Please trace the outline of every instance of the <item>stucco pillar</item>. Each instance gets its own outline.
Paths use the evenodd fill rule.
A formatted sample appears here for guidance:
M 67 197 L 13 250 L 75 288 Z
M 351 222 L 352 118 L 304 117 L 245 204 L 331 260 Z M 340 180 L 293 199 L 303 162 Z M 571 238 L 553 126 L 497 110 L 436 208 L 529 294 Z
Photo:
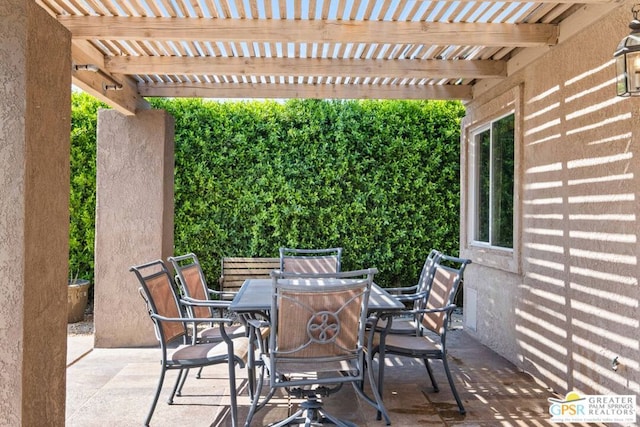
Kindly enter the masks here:
M 0 285 L 3 294 L 0 300 L 0 411 L 3 425 L 22 426 L 65 426 L 65 392 L 66 346 L 69 203 L 70 93 L 71 89 L 70 34 L 33 1 L 5 0 L 0 5 Z
M 172 254 L 173 244 L 174 120 L 167 112 L 159 110 L 144 110 L 133 116 L 125 116 L 114 110 L 101 110 L 98 115 L 97 181 L 94 308 L 95 346 L 105 348 L 157 345 L 151 321 L 138 291 L 139 285 L 133 273 L 128 271 L 131 266 L 157 259 L 163 259 Z

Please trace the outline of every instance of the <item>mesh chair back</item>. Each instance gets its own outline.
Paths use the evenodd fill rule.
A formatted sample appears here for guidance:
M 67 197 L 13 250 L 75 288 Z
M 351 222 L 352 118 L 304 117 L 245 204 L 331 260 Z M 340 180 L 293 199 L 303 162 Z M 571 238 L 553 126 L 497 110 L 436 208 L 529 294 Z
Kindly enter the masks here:
M 343 421 L 325 412 L 319 399 L 340 390 L 342 384 L 351 383 L 357 393 L 382 413 L 388 426 L 390 421 L 376 387 L 371 370 L 367 370 L 365 364 L 365 334 L 369 297 L 376 269 L 318 274 L 305 274 L 276 271 L 271 272 L 273 288 L 270 313 L 270 330 L 268 351 L 262 354 L 261 358 L 269 377 L 270 391 L 262 401 L 259 395 L 254 396 L 245 425 L 250 425 L 255 412 L 266 404 L 280 387 L 292 395 L 305 398 L 298 411 L 276 425 L 315 425 L 321 420 L 340 426 L 354 425 Z M 363 392 L 364 373 L 368 373 L 374 400 Z M 263 375 L 257 388 L 261 388 Z
M 324 273 L 339 272 L 339 263 L 336 256 L 319 256 L 315 257 L 307 256 L 296 256 L 294 257 L 284 257 L 282 265 L 282 269 L 287 272 L 316 274 L 317 273 Z
M 284 272 L 310 274 L 318 274 L 339 272 L 341 268 L 341 256 L 342 248 L 312 249 L 302 249 L 280 248 L 280 270 Z
M 182 315 L 172 279 L 163 262 L 159 260 L 144 266 L 144 271 L 136 268 L 134 270 L 141 284 L 142 292 L 150 313 L 170 318 L 175 318 L 182 317 Z M 159 341 L 165 344 L 170 342 L 179 337 L 186 335 L 187 331 L 184 323 L 176 322 L 154 322 Z M 148 269 L 156 270 L 155 272 L 147 273 Z
M 435 274 L 436 266 L 443 255 L 439 250 L 432 249 L 424 263 L 423 268 L 419 277 L 417 293 L 423 293 L 427 294 L 430 292 Z M 417 299 L 415 308 L 420 309 L 425 308 L 426 298 L 422 298 L 418 300 Z
M 437 265 L 435 269 L 434 279 L 430 293 L 425 306 L 426 310 L 433 309 L 439 309 L 448 306 L 455 293 L 454 287 L 456 284 L 456 279 L 457 273 L 444 266 Z M 444 323 L 445 312 L 436 312 L 434 313 L 426 313 L 422 320 L 423 326 L 428 329 L 439 334 Z
M 191 263 L 181 265 L 179 261 L 174 262 L 174 267 L 178 276 L 178 281 L 181 286 L 182 292 L 188 297 L 200 300 L 209 300 L 207 286 L 202 269 L 195 255 L 192 254 Z M 191 306 L 192 313 L 192 317 L 203 318 L 212 317 L 213 313 L 209 307 L 201 306 Z
M 326 290 L 326 292 L 306 292 L 295 289 L 289 289 L 279 288 L 278 293 L 278 326 L 281 332 L 278 337 L 276 351 L 282 358 L 311 358 L 331 356 L 350 357 L 357 354 L 358 346 L 359 317 L 365 290 L 364 285 L 356 288 L 350 287 L 343 290 L 338 289 Z
M 332 274 L 301 278 L 281 273 L 274 273 L 271 315 L 272 327 L 270 338 L 270 345 L 272 349 L 271 359 L 275 364 L 290 362 L 306 365 L 307 370 L 320 370 L 322 362 L 334 361 L 362 360 L 364 336 L 369 295 L 375 270 L 362 270 L 355 274 L 351 272 Z
M 428 310 L 432 309 L 434 310 L 441 309 L 453 305 L 457 289 L 462 279 L 464 270 L 466 266 L 470 261 L 466 259 L 456 258 L 442 255 L 435 264 L 431 288 L 424 308 Z M 426 328 L 436 333 L 441 334 L 445 326 L 448 314 L 445 310 L 431 313 L 425 313 L 421 321 L 422 325 Z M 444 265 L 441 262 L 446 262 L 450 264 L 457 264 L 457 268 Z

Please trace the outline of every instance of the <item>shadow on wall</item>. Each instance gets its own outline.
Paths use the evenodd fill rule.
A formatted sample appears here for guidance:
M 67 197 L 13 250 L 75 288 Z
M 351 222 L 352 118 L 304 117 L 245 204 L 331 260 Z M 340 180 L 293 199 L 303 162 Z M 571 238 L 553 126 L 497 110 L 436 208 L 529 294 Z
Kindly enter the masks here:
M 523 240 L 524 282 L 519 291 L 516 331 L 525 369 L 560 394 L 576 391 L 586 394 L 636 394 L 639 380 L 638 261 L 634 254 L 638 251 L 636 232 L 638 228 L 636 190 L 640 184 L 633 164 L 631 112 L 623 112 L 620 103 L 603 103 L 603 98 L 612 99 L 611 68 L 603 65 L 573 77 L 565 86 L 546 89 L 545 94 L 533 94 L 526 109 L 543 113 L 525 118 L 524 158 L 530 159 L 524 174 L 523 221 Z M 549 126 L 558 121 L 559 111 L 571 112 L 561 124 Z M 612 369 L 612 361 L 617 357 L 621 364 L 617 370 Z

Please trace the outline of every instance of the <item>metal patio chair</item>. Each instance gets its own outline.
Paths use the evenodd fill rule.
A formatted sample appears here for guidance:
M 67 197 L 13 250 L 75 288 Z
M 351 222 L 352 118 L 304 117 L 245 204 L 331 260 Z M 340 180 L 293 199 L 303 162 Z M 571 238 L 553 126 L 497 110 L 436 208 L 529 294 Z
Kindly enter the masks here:
M 279 249 L 280 261 L 280 271 L 291 273 L 325 273 L 340 272 L 341 268 L 341 262 L 342 248 L 305 249 L 287 248 L 282 247 Z
M 377 352 L 379 357 L 378 370 L 378 387 L 381 395 L 383 394 L 384 380 L 385 356 L 390 355 L 403 356 L 422 359 L 434 389 L 438 393 L 439 388 L 433 374 L 429 360 L 436 359 L 441 360 L 452 392 L 462 415 L 466 412 L 456 389 L 452 375 L 449 368 L 446 341 L 449 318 L 456 307 L 453 303 L 459 283 L 462 279 L 464 271 L 470 260 L 442 255 L 435 265 L 433 283 L 424 308 L 410 310 L 414 316 L 422 316 L 418 334 L 403 334 L 393 333 L 395 318 L 390 314 L 386 316 L 386 322 L 384 330 L 375 334 L 373 343 L 371 347 L 372 359 Z
M 230 293 L 213 290 L 208 287 L 204 273 L 197 257 L 193 252 L 180 256 L 172 256 L 167 258 L 174 268 L 176 282 L 181 292 L 182 304 L 188 316 L 194 318 L 224 318 L 229 316 L 227 309 L 231 301 L 219 299 L 224 295 L 229 295 Z M 202 323 L 195 322 L 191 323 L 191 338 L 193 342 L 206 342 L 215 343 L 223 341 L 222 330 L 217 324 L 210 322 Z M 234 324 L 225 328 L 225 332 L 231 338 L 247 336 L 247 329 L 236 321 Z M 176 391 L 176 395 L 180 396 L 183 385 L 189 373 L 185 373 Z M 201 378 L 202 366 L 196 374 L 196 378 Z M 211 297 L 218 297 L 214 301 Z
M 384 413 L 388 424 L 389 421 L 376 388 L 372 387 L 374 400 L 365 395 L 361 388 L 365 378 L 365 365 L 364 338 L 368 301 L 375 269 L 314 275 L 304 275 L 297 273 L 273 272 L 273 289 L 270 316 L 269 350 L 262 354 L 263 365 L 269 377 L 269 391 L 261 401 L 259 392 L 254 396 L 245 426 L 249 427 L 256 412 L 264 407 L 279 389 L 284 389 L 289 395 L 306 399 L 294 414 L 271 426 L 277 427 L 295 423 L 303 423 L 307 426 L 328 422 L 340 426 L 354 426 L 354 424 L 337 418 L 323 410 L 321 399 L 337 391 L 346 383 L 351 383 L 358 394 L 370 404 Z M 263 372 L 258 381 L 260 392 L 265 376 Z M 369 370 L 369 379 L 373 385 L 374 377 Z
M 232 425 L 237 426 L 237 410 L 235 366 L 245 367 L 248 355 L 249 339 L 245 337 L 231 339 L 224 328 L 231 324 L 233 320 L 226 318 L 197 318 L 185 317 L 170 274 L 162 259 L 131 267 L 130 271 L 134 272 L 140 283 L 139 291 L 144 300 L 155 329 L 161 350 L 161 371 L 159 381 L 151 407 L 145 421 L 145 426 L 150 424 L 164 381 L 166 370 L 179 370 L 175 384 L 167 402 L 172 405 L 178 386 L 182 383 L 182 378 L 190 369 L 224 363 L 228 365 Z M 188 327 L 195 322 L 209 322 L 216 323 L 220 329 L 222 341 L 217 343 L 206 343 L 194 342 L 189 338 Z M 169 345 L 181 339 L 183 344 L 174 349 Z
M 167 259 L 172 265 L 176 274 L 176 283 L 179 287 L 182 294 L 182 300 L 190 317 L 200 318 L 219 317 L 227 317 L 227 309 L 230 304 L 230 300 L 221 300 L 222 296 L 232 295 L 234 293 L 213 290 L 209 288 L 204 273 L 197 257 L 193 252 L 179 256 L 171 256 Z M 202 329 L 195 322 L 192 326 L 192 339 L 201 342 L 218 342 L 222 340 L 220 328 L 216 326 Z M 241 325 L 237 324 L 225 329 L 227 333 L 231 337 L 247 335 L 247 330 Z
M 439 250 L 432 249 L 426 259 L 416 285 L 404 287 L 385 288 L 386 291 L 393 295 L 407 306 L 407 311 L 400 311 L 394 316 L 393 327 L 388 333 L 415 335 L 419 335 L 421 330 L 420 325 L 423 314 L 416 311 L 425 308 L 426 302 L 433 283 L 435 268 L 437 264 L 443 255 Z M 386 328 L 387 318 L 378 320 L 376 327 L 379 332 Z

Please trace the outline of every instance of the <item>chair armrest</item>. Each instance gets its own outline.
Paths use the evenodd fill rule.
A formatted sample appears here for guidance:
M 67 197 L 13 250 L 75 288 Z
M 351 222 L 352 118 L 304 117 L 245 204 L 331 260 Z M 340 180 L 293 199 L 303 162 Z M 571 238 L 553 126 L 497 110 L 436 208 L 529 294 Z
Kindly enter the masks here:
M 447 306 L 438 308 L 431 309 L 427 309 L 411 310 L 413 313 L 418 314 L 436 313 L 441 312 L 450 312 L 457 308 L 457 305 L 453 304 Z
M 152 318 L 164 322 L 173 322 L 190 323 L 197 322 L 195 323 L 204 322 L 217 323 L 230 325 L 234 323 L 233 319 L 225 318 L 198 318 L 186 317 L 170 318 L 156 314 L 157 313 L 151 313 L 150 316 Z
M 246 321 L 249 328 L 249 336 L 255 338 L 255 342 L 258 346 L 258 350 L 261 355 L 268 353 L 268 345 L 270 330 L 270 322 L 266 320 L 262 320 L 255 318 L 247 318 Z
M 227 317 L 226 311 L 231 303 L 231 301 L 219 300 L 202 300 L 196 299 L 189 297 L 185 297 L 180 300 L 180 304 L 185 307 L 206 307 L 217 311 L 218 316 L 223 316 Z
M 411 302 L 425 298 L 427 296 L 427 292 L 423 290 L 423 292 L 408 294 L 394 295 L 394 296 L 398 301 L 403 302 Z
M 393 295 L 395 295 L 405 293 L 415 293 L 418 289 L 418 285 L 414 285 L 412 286 L 404 287 L 400 287 L 384 288 L 385 290 L 386 291 Z
M 253 319 L 247 319 L 247 323 L 252 327 L 258 329 L 270 326 L 270 322 L 266 321 L 267 320 Z
M 367 320 L 367 328 L 374 330 L 377 332 L 385 332 L 391 329 L 391 325 L 393 321 L 393 318 L 401 314 L 411 314 L 415 311 L 411 309 L 404 309 L 406 310 L 383 311 L 379 312 L 374 316 L 370 316 Z M 381 322 L 384 323 L 380 326 L 377 324 Z
M 209 289 L 208 290 L 210 296 L 229 297 L 234 297 L 237 293 L 238 292 L 228 291 L 220 291 Z
M 160 325 L 163 322 L 177 322 L 185 324 L 194 324 L 201 323 L 218 324 L 220 329 L 220 334 L 223 340 L 227 345 L 232 346 L 234 341 L 240 338 L 234 338 L 228 335 L 225 326 L 230 326 L 234 323 L 234 319 L 209 317 L 205 318 L 188 317 L 170 318 L 156 314 L 151 312 L 150 317 L 155 322 L 156 336 L 158 337 Z M 184 334 L 183 335 L 184 344 L 188 344 L 187 339 L 188 335 Z M 191 345 L 197 345 L 197 341 L 192 340 Z
M 385 317 L 385 313 L 376 313 L 374 314 L 369 316 L 366 320 L 366 330 L 373 329 L 377 328 L 377 325 L 380 320 Z
M 180 303 L 184 305 L 193 306 L 200 306 L 216 308 L 228 308 L 232 301 L 210 300 L 202 300 L 196 299 L 189 297 L 185 297 L 180 299 Z

